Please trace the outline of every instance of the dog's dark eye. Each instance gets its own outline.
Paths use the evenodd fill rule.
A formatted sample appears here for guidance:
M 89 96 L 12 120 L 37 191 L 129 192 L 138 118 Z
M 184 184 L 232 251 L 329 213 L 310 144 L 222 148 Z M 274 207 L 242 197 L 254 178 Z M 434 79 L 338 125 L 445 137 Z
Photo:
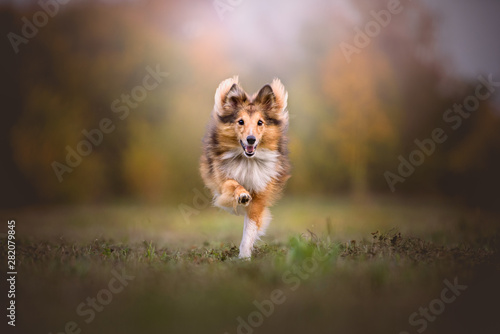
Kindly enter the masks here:
M 259 120 L 257 124 L 258 126 L 262 126 L 263 124 L 262 120 Z
M 241 118 L 238 122 L 239 125 L 244 125 L 244 122 Z

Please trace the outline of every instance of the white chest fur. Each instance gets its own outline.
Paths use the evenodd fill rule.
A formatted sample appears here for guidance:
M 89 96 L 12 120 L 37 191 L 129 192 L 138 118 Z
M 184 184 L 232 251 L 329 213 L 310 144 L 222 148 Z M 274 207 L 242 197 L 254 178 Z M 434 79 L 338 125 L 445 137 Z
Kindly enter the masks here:
M 279 173 L 278 162 L 279 153 L 278 152 L 265 149 L 257 149 L 254 156 L 251 158 L 247 158 L 244 154 L 241 148 L 226 152 L 222 157 L 223 161 L 224 161 L 221 167 L 223 172 L 227 177 L 235 180 L 243 186 L 248 191 L 260 192 L 265 189 L 267 185 L 272 179 L 277 177 Z

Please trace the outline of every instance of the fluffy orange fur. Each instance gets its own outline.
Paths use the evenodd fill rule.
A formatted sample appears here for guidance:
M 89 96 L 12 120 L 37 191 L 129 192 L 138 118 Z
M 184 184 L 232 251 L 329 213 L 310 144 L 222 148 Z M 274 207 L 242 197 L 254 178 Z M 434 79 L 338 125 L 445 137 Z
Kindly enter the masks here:
M 288 126 L 287 93 L 280 81 L 276 79 L 270 84 L 266 85 L 257 93 L 250 96 L 239 86 L 238 77 L 224 80 L 219 86 L 215 95 L 215 104 L 203 143 L 203 154 L 201 158 L 200 170 L 203 180 L 214 196 L 214 205 L 225 209 L 235 214 L 243 214 L 255 224 L 259 235 L 263 234 L 266 227 L 266 209 L 274 203 L 281 195 L 287 180 L 290 176 L 290 166 L 288 158 L 286 133 Z M 247 142 L 252 137 L 256 141 L 255 148 Z M 255 150 L 254 155 L 245 150 Z

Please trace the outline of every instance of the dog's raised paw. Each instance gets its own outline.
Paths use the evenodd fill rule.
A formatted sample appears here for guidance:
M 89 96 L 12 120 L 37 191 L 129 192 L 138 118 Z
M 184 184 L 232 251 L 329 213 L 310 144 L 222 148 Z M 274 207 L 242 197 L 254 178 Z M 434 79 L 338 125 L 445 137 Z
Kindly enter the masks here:
M 238 197 L 238 204 L 240 204 L 246 206 L 249 204 L 252 199 L 252 198 L 249 193 L 242 192 Z

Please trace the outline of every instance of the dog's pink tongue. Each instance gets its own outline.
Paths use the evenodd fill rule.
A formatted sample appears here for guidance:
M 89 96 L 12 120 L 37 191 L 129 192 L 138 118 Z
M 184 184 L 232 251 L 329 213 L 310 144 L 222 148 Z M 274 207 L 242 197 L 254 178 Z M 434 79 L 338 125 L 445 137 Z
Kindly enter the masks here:
M 254 147 L 252 146 L 246 146 L 246 149 L 248 153 L 252 153 L 254 151 Z

